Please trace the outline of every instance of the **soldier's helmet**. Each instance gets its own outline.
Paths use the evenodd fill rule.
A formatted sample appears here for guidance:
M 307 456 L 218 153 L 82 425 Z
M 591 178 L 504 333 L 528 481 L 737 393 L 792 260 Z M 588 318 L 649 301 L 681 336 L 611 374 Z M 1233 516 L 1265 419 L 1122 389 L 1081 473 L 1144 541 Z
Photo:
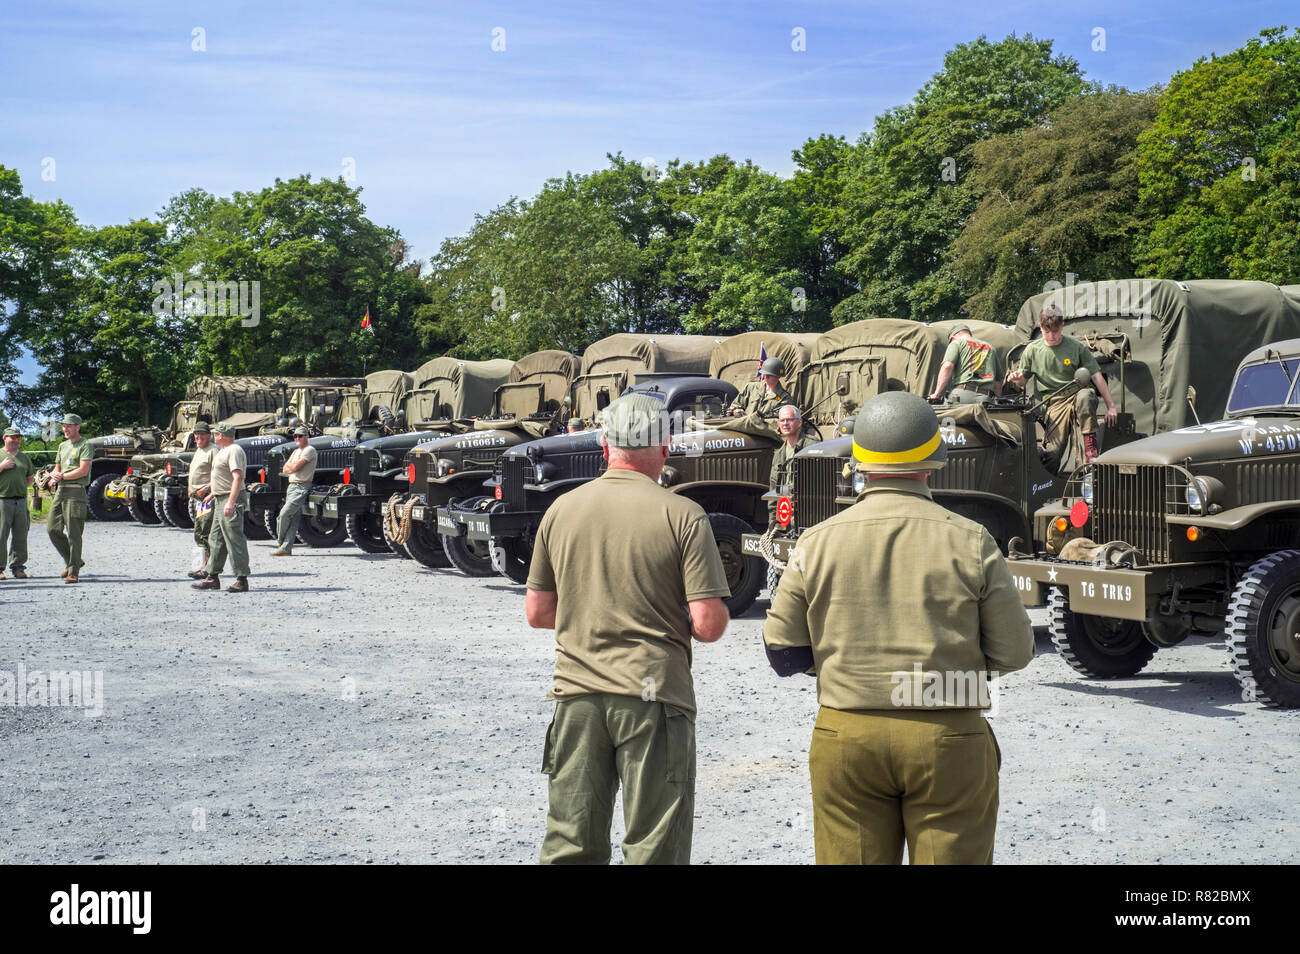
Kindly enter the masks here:
M 883 473 L 911 473 L 941 469 L 946 463 L 946 445 L 940 433 L 939 421 L 929 404 L 921 397 L 912 393 L 891 391 L 878 395 L 867 402 L 856 416 L 853 428 L 853 454 L 859 471 Z
M 959 323 L 951 328 L 949 336 L 950 340 L 961 333 L 971 334 L 971 330 L 970 326 L 964 323 Z
M 766 375 L 774 375 L 779 376 L 785 374 L 785 368 L 783 360 L 778 357 L 770 357 L 761 364 L 761 374 Z

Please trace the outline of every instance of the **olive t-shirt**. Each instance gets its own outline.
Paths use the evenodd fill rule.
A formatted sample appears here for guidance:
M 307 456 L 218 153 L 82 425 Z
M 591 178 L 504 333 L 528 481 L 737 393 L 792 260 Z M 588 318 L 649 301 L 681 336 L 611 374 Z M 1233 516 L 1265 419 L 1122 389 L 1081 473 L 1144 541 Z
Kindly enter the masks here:
M 235 471 L 244 472 L 247 465 L 245 452 L 240 445 L 232 443 L 217 453 L 212 469 L 211 490 L 214 496 L 220 497 L 229 495 L 232 489 L 233 475 Z
M 34 465 L 26 453 L 19 449 L 14 455 L 0 447 L 0 462 L 12 459 L 15 463 L 14 467 L 0 471 L 0 498 L 21 497 L 25 496 L 27 492 L 27 480 L 34 472 Z
M 304 466 L 288 475 L 288 482 L 308 484 L 312 483 L 317 463 L 317 449 L 309 444 L 304 448 L 295 448 L 286 463 L 291 463 L 301 460 L 306 462 Z
M 188 478 L 188 489 L 191 494 L 210 482 L 213 465 L 219 449 L 214 442 L 209 441 L 206 447 L 195 450 L 189 465 Z
M 944 363 L 951 362 L 954 366 L 953 386 L 975 388 L 991 391 L 1002 376 L 1001 360 L 996 349 L 983 340 L 972 338 L 954 338 L 948 346 L 943 359 Z
M 65 474 L 77 469 L 83 461 L 93 460 L 93 449 L 88 439 L 83 437 L 75 442 L 66 440 L 61 443 L 57 450 L 56 458 L 60 471 Z M 88 487 L 91 481 L 89 469 L 83 477 L 75 479 L 61 479 L 60 486 L 75 486 Z
M 528 588 L 557 593 L 556 628 L 557 658 L 550 697 L 561 700 L 595 692 L 625 695 L 675 706 L 694 721 L 696 706 L 691 673 L 691 624 L 688 601 L 729 596 L 729 588 L 708 517 L 697 503 L 673 494 L 639 472 L 617 468 L 558 499 L 545 513 L 535 537 Z
M 1085 367 L 1091 375 L 1099 372 L 1099 365 L 1089 349 L 1075 338 L 1063 336 L 1062 341 L 1055 347 L 1048 346 L 1043 338 L 1038 338 L 1028 344 L 1022 354 L 1019 367 L 1026 375 L 1034 374 L 1040 396 L 1059 389 L 1072 382 L 1079 367 Z

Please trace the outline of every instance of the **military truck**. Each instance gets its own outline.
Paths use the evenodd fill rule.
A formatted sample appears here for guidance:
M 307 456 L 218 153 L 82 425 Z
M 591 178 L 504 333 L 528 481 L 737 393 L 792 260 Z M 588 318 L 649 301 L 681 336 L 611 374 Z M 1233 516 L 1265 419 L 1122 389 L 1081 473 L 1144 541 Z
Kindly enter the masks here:
M 347 537 L 363 552 L 372 553 L 419 549 L 425 540 L 422 535 L 413 539 L 411 547 L 392 548 L 384 530 L 383 503 L 394 494 L 406 495 L 411 487 L 403 455 L 417 444 L 473 425 L 462 423 L 491 412 L 497 392 L 508 380 L 514 363 L 507 360 L 469 361 L 442 356 L 428 361 L 413 373 L 415 387 L 404 395 L 398 418 L 407 431 L 367 440 L 353 448 L 351 461 L 344 467 L 340 484 L 322 488 L 319 480 L 308 498 L 305 520 L 320 514 L 326 519 L 342 519 Z
M 239 412 L 266 413 L 276 410 L 278 397 L 274 389 L 275 378 L 238 376 L 203 376 L 193 380 L 186 389 L 185 397 L 174 405 L 171 419 L 167 430 L 151 426 L 135 426 L 116 428 L 113 434 L 90 438 L 93 453 L 90 484 L 87 494 L 88 508 L 97 520 L 126 520 L 131 514 L 124 495 L 108 493 L 112 484 L 126 474 L 133 457 L 161 453 L 178 448 L 184 434 L 199 419 L 214 421 L 227 418 Z
M 483 482 L 492 477 L 496 461 L 509 447 L 561 432 L 569 417 L 578 414 L 571 401 L 572 384 L 581 371 L 581 359 L 567 352 L 547 349 L 526 356 L 513 364 L 508 381 L 497 389 L 492 416 L 473 422 L 461 432 L 421 443 L 408 451 L 404 460 L 410 493 L 404 500 L 385 503 L 385 515 L 395 503 L 398 541 L 420 564 L 436 568 L 452 565 L 468 576 L 495 576 L 487 543 L 476 544 L 460 533 L 440 535 L 434 518 L 439 507 L 453 505 L 473 510 L 483 502 Z
M 343 470 L 351 463 L 354 448 L 361 442 L 402 431 L 405 397 L 415 382 L 409 373 L 396 370 L 382 370 L 366 376 L 363 390 L 346 392 L 335 413 L 341 422 L 308 441 L 318 451 L 314 486 L 324 490 L 341 479 Z M 283 505 L 288 481 L 281 468 L 297 444 L 277 435 L 252 438 L 242 444 L 248 457 L 250 508 L 247 525 L 255 526 L 258 540 L 275 536 L 277 517 Z M 318 547 L 338 546 L 346 537 L 346 527 L 341 519 L 318 514 L 304 514 L 299 524 L 298 539 L 305 544 Z
M 1061 499 L 1042 508 L 1034 518 L 1043 542 L 1032 557 L 1015 541 L 1009 564 L 1026 606 L 1048 605 L 1052 640 L 1064 659 L 1079 672 L 1096 679 L 1128 676 L 1144 670 L 1158 648 L 1175 646 L 1194 633 L 1226 636 L 1233 671 L 1246 697 L 1270 706 L 1300 707 L 1300 387 L 1300 338 L 1251 349 L 1240 362 L 1226 400 L 1226 414 L 1110 450 L 1072 476 Z M 1178 325 L 1167 328 L 1171 347 L 1229 353 L 1240 348 L 1242 314 L 1198 308 L 1194 289 Z M 1300 288 L 1264 286 L 1242 295 L 1254 309 L 1265 310 L 1278 326 L 1300 323 Z M 1162 411 L 1205 409 L 1202 390 L 1167 381 L 1156 396 Z
M 544 438 L 510 447 L 495 460 L 493 477 L 485 484 L 491 494 L 437 508 L 436 519 L 445 551 L 455 548 L 491 553 L 494 568 L 516 582 L 524 583 L 531 556 L 531 539 L 544 510 L 560 495 L 597 476 L 604 462 L 597 431 L 587 431 Z M 618 334 L 594 343 L 583 354 L 582 373 L 573 384 L 575 413 L 589 424 L 612 401 L 630 388 L 660 397 L 681 430 L 690 416 L 719 416 L 737 393 L 734 385 L 707 377 L 712 353 L 722 339 L 703 336 L 665 336 Z

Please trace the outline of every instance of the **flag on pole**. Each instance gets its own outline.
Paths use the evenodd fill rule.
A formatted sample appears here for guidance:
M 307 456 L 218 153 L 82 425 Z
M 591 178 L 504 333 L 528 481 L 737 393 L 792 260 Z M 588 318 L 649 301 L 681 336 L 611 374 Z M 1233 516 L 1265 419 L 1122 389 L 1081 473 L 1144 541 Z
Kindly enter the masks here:
M 768 357 L 765 346 L 765 342 L 760 342 L 760 355 L 758 363 L 759 370 L 757 374 L 761 374 L 762 366 Z
M 367 331 L 373 336 L 375 335 L 368 308 L 362 320 L 361 325 L 362 329 Z

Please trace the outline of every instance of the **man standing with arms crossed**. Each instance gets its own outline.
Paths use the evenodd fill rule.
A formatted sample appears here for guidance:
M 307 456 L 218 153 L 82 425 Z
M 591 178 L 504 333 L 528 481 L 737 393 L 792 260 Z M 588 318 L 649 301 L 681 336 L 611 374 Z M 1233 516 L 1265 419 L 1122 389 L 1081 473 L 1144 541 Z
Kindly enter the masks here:
M 898 864 L 905 844 L 912 864 L 989 864 L 993 856 L 1001 754 L 982 710 L 992 704 L 987 678 L 1026 667 L 1034 653 L 1033 631 L 1005 561 L 987 529 L 934 503 L 927 485 L 929 474 L 945 465 L 946 450 L 935 414 L 922 397 L 905 392 L 888 392 L 867 401 L 854 423 L 853 456 L 870 481 L 855 505 L 803 532 L 790 558 L 762 631 L 770 663 L 780 676 L 816 670 L 819 709 L 809 753 L 816 859 L 819 864 Z
M 198 421 L 193 432 L 196 449 L 189 464 L 188 479 L 188 493 L 202 509 L 197 510 L 194 522 L 194 541 L 203 553 L 204 568 L 188 573 L 192 579 L 201 580 L 207 577 L 206 565 L 210 557 L 208 540 L 210 535 L 214 512 L 210 483 L 212 468 L 218 449 L 212 442 L 210 425 L 205 421 Z
M 55 468 L 49 479 L 55 493 L 47 519 L 47 531 L 51 541 L 67 566 L 61 575 L 69 585 L 79 582 L 79 571 L 84 565 L 82 558 L 82 541 L 87 511 L 86 491 L 89 485 L 93 450 L 88 440 L 82 438 L 80 432 L 82 420 L 78 415 L 70 413 L 63 418 L 62 427 L 65 439 L 57 448 Z
M 559 498 L 546 513 L 537 532 L 527 586 L 526 613 L 530 626 L 556 630 L 557 657 L 551 694 L 556 704 L 543 755 L 543 771 L 550 777 L 547 828 L 541 852 L 541 863 L 609 863 L 613 802 L 621 781 L 626 829 L 622 856 L 630 864 L 689 864 L 694 808 L 695 748 L 691 639 L 716 642 L 726 629 L 728 585 L 707 516 L 697 504 L 662 489 L 656 482 L 668 453 L 669 429 L 662 402 L 645 395 L 630 395 L 613 401 L 602 414 L 608 468 L 600 477 Z
M 214 440 L 220 448 L 212 465 L 211 486 L 214 514 L 208 544 L 210 555 L 204 579 L 191 585 L 196 590 L 221 590 L 219 575 L 224 569 L 228 553 L 237 582 L 226 589 L 230 592 L 248 592 L 249 558 L 243 522 L 249 505 L 247 492 L 244 486 L 246 456 L 242 448 L 234 442 L 232 426 L 220 422 L 211 428 Z
M 9 426 L 4 430 L 4 449 L 0 453 L 0 581 L 5 578 L 6 555 L 8 559 L 8 566 L 15 579 L 26 579 L 27 541 L 30 522 L 27 500 L 28 488 L 33 484 L 35 467 L 30 458 L 21 450 L 22 434 L 16 427 Z
M 311 489 L 317 462 L 317 450 L 309 444 L 310 433 L 306 427 L 300 426 L 294 432 L 296 447 L 283 467 L 282 472 L 289 475 L 284 505 L 278 517 L 277 530 L 277 548 L 271 552 L 272 556 L 290 556 L 304 507 Z

